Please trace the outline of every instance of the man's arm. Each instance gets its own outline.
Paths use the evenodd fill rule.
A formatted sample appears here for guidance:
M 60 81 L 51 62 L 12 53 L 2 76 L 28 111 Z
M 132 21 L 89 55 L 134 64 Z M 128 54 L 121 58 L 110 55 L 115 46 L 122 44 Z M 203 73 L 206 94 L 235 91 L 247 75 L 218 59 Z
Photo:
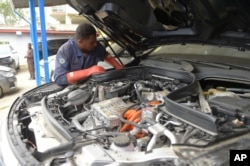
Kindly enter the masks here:
M 64 73 L 60 75 L 59 73 L 58 77 L 55 70 L 55 83 L 62 86 L 65 85 L 72 84 L 80 80 L 88 77 L 92 75 L 93 74 L 97 74 L 105 72 L 105 69 L 100 66 L 99 66 L 96 65 L 89 68 L 75 71 L 69 72 Z
M 116 59 L 109 54 L 105 56 L 104 60 L 106 61 L 116 69 L 122 69 L 125 67 L 119 63 Z
M 105 69 L 104 68 L 100 66 L 95 65 L 86 69 L 79 70 L 71 72 L 68 72 L 67 75 L 67 80 L 69 84 L 75 83 L 76 82 L 80 80 L 88 77 L 92 75 L 93 74 L 97 74 L 105 72 Z
M 66 55 L 62 51 L 58 51 L 57 55 L 56 53 L 55 64 L 55 68 L 54 75 L 55 83 L 61 86 L 66 85 L 68 85 L 67 77 L 66 76 L 69 70 L 69 60 Z
M 60 49 L 57 54 L 56 56 L 55 65 L 55 83 L 61 86 L 65 85 L 72 84 L 80 80 L 88 77 L 93 74 L 101 73 L 105 72 L 105 69 L 99 66 L 95 65 L 86 69 L 81 69 L 80 70 L 81 66 L 80 64 L 78 67 L 79 70 L 71 71 L 70 65 L 71 67 L 70 61 L 71 61 L 69 56 L 67 56 L 71 53 L 67 51 L 70 49 Z M 75 67 L 77 68 L 76 65 Z

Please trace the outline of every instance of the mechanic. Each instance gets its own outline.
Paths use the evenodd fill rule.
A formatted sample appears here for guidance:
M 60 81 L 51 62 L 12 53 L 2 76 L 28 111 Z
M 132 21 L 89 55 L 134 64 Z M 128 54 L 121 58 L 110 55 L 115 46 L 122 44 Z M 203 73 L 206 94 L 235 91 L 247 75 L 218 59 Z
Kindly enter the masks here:
M 76 29 L 75 36 L 62 45 L 59 49 L 56 55 L 55 66 L 55 71 L 54 75 L 55 83 L 61 86 L 65 85 L 72 84 L 80 80 L 88 77 L 93 74 L 106 72 L 103 67 L 96 65 L 100 61 L 106 61 L 116 69 L 121 69 L 124 67 L 120 63 L 115 60 L 106 50 L 104 46 L 97 41 L 97 36 L 95 28 L 91 24 L 85 23 L 81 23 Z
M 27 63 L 30 76 L 29 80 L 34 80 L 35 78 L 35 73 L 34 62 L 33 51 L 31 43 L 28 43 L 27 46 L 28 48 L 26 56 L 23 57 L 26 58 L 27 58 Z

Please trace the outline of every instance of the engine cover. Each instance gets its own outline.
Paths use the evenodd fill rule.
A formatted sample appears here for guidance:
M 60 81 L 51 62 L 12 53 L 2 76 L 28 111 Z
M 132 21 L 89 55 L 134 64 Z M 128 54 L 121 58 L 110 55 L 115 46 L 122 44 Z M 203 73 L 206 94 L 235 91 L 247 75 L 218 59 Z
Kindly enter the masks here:
M 122 116 L 122 115 L 127 108 L 131 106 L 131 104 L 126 103 L 120 98 L 116 97 L 111 99 L 110 99 L 99 102 L 92 105 L 92 111 L 93 111 L 95 116 L 99 118 L 99 120 L 102 120 L 105 126 L 111 128 L 118 126 L 121 124 L 120 118 L 118 117 Z

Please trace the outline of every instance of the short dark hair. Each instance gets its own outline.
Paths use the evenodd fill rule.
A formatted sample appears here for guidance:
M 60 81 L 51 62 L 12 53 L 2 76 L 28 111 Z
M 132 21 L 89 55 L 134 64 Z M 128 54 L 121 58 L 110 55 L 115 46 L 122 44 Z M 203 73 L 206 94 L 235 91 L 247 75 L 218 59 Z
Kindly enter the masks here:
M 81 23 L 81 25 L 80 23 L 76 29 L 75 36 L 76 39 L 85 39 L 90 37 L 88 36 L 95 35 L 96 35 L 96 30 L 91 24 L 87 23 Z

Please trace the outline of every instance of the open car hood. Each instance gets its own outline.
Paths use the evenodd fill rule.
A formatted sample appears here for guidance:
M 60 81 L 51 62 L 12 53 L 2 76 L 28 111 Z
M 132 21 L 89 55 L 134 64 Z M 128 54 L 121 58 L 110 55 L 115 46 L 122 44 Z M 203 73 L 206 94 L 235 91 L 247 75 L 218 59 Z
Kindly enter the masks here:
M 67 3 L 75 9 L 82 15 L 88 19 L 97 27 L 103 31 L 116 42 L 133 50 L 141 50 L 163 44 L 180 43 L 196 43 L 234 46 L 244 50 L 250 48 L 250 1 L 246 0 L 237 0 L 233 1 L 229 0 L 188 0 L 162 0 L 164 1 L 154 0 L 143 1 L 139 0 L 130 1 L 114 0 L 83 0 L 79 1 L 75 0 L 67 0 Z

